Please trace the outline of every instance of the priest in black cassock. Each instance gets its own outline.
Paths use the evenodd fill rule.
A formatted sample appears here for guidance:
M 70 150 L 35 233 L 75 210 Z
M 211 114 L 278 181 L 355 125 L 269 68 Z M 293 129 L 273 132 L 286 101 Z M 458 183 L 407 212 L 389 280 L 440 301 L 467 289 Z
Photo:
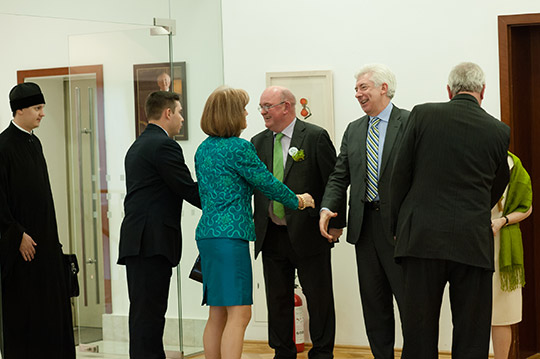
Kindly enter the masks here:
M 47 168 L 40 141 L 33 133 L 43 118 L 45 101 L 39 86 L 33 83 L 22 83 L 12 89 L 9 96 L 14 118 L 6 130 L 0 134 L 0 260 L 2 279 L 2 313 L 3 319 L 4 359 L 23 359 L 52 358 L 56 359 L 75 358 L 75 353 L 71 309 L 65 278 L 61 245 L 59 240 L 54 206 Z

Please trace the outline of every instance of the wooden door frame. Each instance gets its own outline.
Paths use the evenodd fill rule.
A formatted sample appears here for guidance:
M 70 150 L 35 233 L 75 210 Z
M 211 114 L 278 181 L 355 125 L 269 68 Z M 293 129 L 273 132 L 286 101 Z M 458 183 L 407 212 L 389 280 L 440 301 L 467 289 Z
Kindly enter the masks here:
M 83 74 L 90 74 L 95 75 L 96 79 L 97 122 L 98 136 L 98 158 L 100 171 L 99 175 L 100 185 L 101 218 L 102 228 L 104 284 L 105 314 L 112 314 L 111 266 L 110 268 L 110 236 L 108 214 L 109 210 L 108 201 L 108 193 L 106 169 L 107 169 L 105 132 L 104 107 L 103 65 L 89 65 L 85 66 L 64 67 L 28 70 L 21 70 L 17 71 L 17 83 L 23 83 L 26 78 L 61 76 L 65 76 Z
M 501 120 L 511 127 L 514 121 L 511 109 L 512 97 L 511 86 L 512 82 L 512 78 L 511 39 L 511 27 L 533 25 L 540 25 L 540 14 L 523 14 L 521 15 L 504 15 L 498 16 L 499 55 L 500 87 Z M 513 133 L 511 133 L 511 143 L 514 143 Z
M 519 126 L 519 118 L 516 114 L 516 109 L 513 108 L 515 102 L 513 97 L 515 93 L 519 93 L 513 86 L 520 86 L 516 82 L 519 76 L 512 70 L 515 69 L 513 62 L 513 47 L 519 46 L 512 43 L 513 39 L 513 30 L 525 27 L 535 27 L 540 26 L 540 14 L 521 14 L 519 15 L 506 15 L 498 17 L 499 55 L 500 79 L 500 88 L 501 120 L 507 124 L 512 128 L 511 135 L 510 150 L 515 153 L 518 148 L 530 148 L 533 144 L 528 142 L 531 140 L 523 137 L 523 131 L 532 132 L 533 128 L 524 128 L 524 126 Z M 519 332 L 520 323 L 512 326 L 513 339 L 509 358 L 516 358 L 524 356 L 520 353 Z M 533 287 L 532 291 L 536 302 L 540 299 L 540 285 L 538 285 L 532 280 L 527 280 L 528 285 Z M 537 324 L 535 333 L 536 351 L 540 351 L 540 329 Z M 540 266 L 533 266 L 532 278 L 540 278 Z M 536 323 L 540 322 L 540 306 L 536 306 L 535 311 Z M 533 254 L 535 258 L 540 258 L 540 250 L 534 249 Z M 535 217 L 533 213 L 530 220 Z M 526 267 L 531 263 L 525 263 Z M 529 169 L 535 171 L 534 167 Z

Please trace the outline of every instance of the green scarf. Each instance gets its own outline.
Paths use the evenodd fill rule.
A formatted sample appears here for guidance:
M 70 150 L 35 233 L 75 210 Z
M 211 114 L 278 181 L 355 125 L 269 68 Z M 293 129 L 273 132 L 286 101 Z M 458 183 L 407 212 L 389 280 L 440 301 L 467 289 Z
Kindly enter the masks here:
M 500 251 L 499 260 L 501 283 L 501 289 L 504 291 L 511 291 L 524 286 L 525 282 L 522 236 L 518 222 L 501 228 L 500 233 Z M 532 203 L 532 189 L 531 180 L 529 175 L 522 165 L 520 159 L 512 153 L 508 152 L 514 162 L 514 166 L 511 171 L 506 201 L 504 206 L 503 215 L 507 215 L 514 212 L 520 212 L 524 213 L 528 211 Z

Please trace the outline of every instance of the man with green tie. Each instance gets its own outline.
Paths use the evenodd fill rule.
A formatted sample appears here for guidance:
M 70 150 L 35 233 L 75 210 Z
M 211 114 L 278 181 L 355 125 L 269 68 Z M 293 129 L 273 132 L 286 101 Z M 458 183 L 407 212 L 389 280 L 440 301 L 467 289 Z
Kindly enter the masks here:
M 296 347 L 293 341 L 294 315 L 294 286 L 296 269 L 310 312 L 310 335 L 314 346 L 310 351 L 310 358 L 332 359 L 335 335 L 335 315 L 332 283 L 331 260 L 331 249 L 345 226 L 345 205 L 339 211 L 339 216 L 330 223 L 330 231 L 334 236 L 331 241 L 321 236 L 318 226 L 319 205 L 323 195 L 325 186 L 336 160 L 336 151 L 325 129 L 298 119 L 295 110 L 296 100 L 291 91 L 284 87 L 272 86 L 263 91 L 260 100 L 259 109 L 267 129 L 253 137 L 251 141 L 255 145 L 258 155 L 278 179 L 282 180 L 294 193 L 309 193 L 313 196 L 316 206 L 305 211 L 292 211 L 275 202 L 271 202 L 260 192 L 255 191 L 255 212 L 254 216 L 256 231 L 255 255 L 262 253 L 268 311 L 269 344 L 276 352 L 275 358 L 296 358 Z

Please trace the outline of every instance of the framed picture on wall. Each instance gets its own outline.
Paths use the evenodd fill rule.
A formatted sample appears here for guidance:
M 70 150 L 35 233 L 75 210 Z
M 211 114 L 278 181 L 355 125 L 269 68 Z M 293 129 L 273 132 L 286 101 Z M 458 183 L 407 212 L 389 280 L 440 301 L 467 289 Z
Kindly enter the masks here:
M 278 85 L 289 88 L 295 96 L 297 101 L 296 109 L 298 118 L 318 125 L 326 129 L 333 141 L 335 140 L 334 121 L 333 94 L 333 83 L 332 72 L 328 70 L 319 70 L 315 71 L 274 72 L 266 72 L 266 86 Z
M 148 124 L 144 108 L 146 99 L 149 94 L 155 91 L 174 91 L 180 95 L 180 100 L 183 109 L 182 114 L 184 121 L 182 128 L 179 134 L 173 137 L 176 140 L 188 140 L 187 96 L 186 89 L 186 62 L 177 62 L 173 63 L 173 73 L 172 77 L 170 63 L 164 62 L 165 63 L 141 64 L 133 64 L 135 99 L 135 108 L 136 138 L 142 133 Z

